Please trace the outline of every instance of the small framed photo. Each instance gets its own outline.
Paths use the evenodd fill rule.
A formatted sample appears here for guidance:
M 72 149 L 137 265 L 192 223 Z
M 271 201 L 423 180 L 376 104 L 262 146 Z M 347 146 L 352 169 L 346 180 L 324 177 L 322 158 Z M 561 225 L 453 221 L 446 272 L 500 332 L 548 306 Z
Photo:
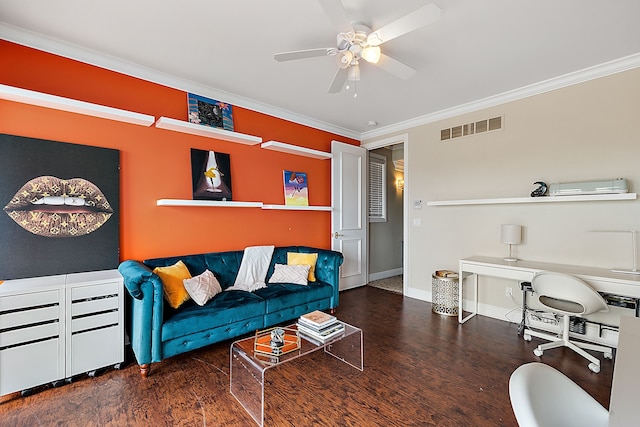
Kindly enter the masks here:
M 307 174 L 303 172 L 285 171 L 283 173 L 284 192 L 285 200 L 285 205 L 292 206 L 309 206 L 308 193 L 308 187 Z
M 232 201 L 230 158 L 229 154 L 196 149 L 191 149 L 192 182 L 193 196 L 193 200 L 207 200 Z
M 218 128 L 222 128 L 226 130 L 233 131 L 234 129 L 232 105 L 227 103 L 207 98 L 194 94 L 188 93 L 188 112 L 189 122 Z

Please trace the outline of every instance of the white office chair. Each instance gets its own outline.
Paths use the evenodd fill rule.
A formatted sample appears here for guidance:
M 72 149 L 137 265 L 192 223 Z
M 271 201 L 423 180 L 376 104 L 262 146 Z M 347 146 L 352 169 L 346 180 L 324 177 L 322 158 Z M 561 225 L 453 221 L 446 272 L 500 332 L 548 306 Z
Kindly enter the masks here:
M 531 285 L 539 303 L 546 309 L 554 313 L 563 315 L 562 330 L 559 335 L 552 335 L 527 328 L 524 332 L 524 339 L 530 341 L 532 336 L 552 341 L 548 343 L 539 345 L 534 351 L 535 356 L 541 356 L 545 350 L 565 346 L 570 348 L 591 362 L 588 366 L 590 370 L 596 373 L 600 372 L 600 360 L 588 353 L 584 349 L 603 352 L 605 358 L 612 359 L 612 349 L 604 346 L 574 341 L 570 341 L 569 337 L 570 321 L 570 316 L 579 316 L 586 315 L 601 311 L 608 311 L 608 306 L 602 296 L 589 285 L 576 277 L 565 274 L 550 272 L 540 272 L 533 277 Z
M 579 386 L 559 371 L 545 364 L 537 362 L 532 362 L 520 366 L 512 374 L 509 381 L 509 394 L 513 410 L 520 427 L 587 427 L 608 426 L 609 412 Z

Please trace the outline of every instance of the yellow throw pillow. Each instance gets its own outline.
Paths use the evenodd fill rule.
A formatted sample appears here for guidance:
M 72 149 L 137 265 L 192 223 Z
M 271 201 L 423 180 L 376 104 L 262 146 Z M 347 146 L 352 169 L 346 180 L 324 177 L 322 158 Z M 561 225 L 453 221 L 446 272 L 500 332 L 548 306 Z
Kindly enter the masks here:
M 315 268 L 318 255 L 317 253 L 303 253 L 287 252 L 287 265 L 308 265 L 310 266 L 308 278 L 309 281 L 314 282 L 316 281 L 315 272 Z
M 161 278 L 163 285 L 164 297 L 172 308 L 176 309 L 185 302 L 190 299 L 190 296 L 183 284 L 183 279 L 189 279 L 192 277 L 186 265 L 181 260 L 171 266 L 163 267 L 157 267 L 152 271 Z

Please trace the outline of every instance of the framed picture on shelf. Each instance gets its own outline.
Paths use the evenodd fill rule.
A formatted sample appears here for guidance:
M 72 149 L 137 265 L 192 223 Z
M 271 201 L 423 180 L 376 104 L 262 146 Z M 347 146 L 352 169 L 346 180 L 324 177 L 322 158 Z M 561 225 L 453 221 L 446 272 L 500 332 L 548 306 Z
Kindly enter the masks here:
M 229 154 L 197 149 L 191 149 L 192 185 L 194 200 L 207 200 L 232 201 L 232 193 L 230 163 L 230 158 Z
M 292 206 L 309 206 L 308 195 L 308 188 L 307 173 L 301 172 L 285 171 L 283 173 L 285 204 L 285 205 Z
M 222 128 L 226 130 L 233 131 L 234 129 L 232 105 L 227 103 L 188 93 L 188 112 L 189 122 L 218 128 Z

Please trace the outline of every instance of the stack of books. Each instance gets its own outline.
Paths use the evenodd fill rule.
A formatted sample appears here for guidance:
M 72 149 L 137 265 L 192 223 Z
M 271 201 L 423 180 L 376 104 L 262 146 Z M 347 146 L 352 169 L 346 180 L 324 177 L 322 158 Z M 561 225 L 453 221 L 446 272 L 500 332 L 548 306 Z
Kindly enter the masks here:
M 345 329 L 344 324 L 338 321 L 336 317 L 318 310 L 301 316 L 299 317 L 297 324 L 297 328 L 300 334 L 312 340 L 323 344 L 329 340 L 342 334 Z

